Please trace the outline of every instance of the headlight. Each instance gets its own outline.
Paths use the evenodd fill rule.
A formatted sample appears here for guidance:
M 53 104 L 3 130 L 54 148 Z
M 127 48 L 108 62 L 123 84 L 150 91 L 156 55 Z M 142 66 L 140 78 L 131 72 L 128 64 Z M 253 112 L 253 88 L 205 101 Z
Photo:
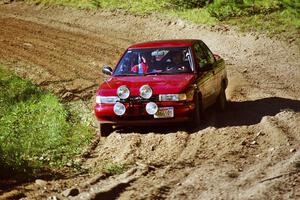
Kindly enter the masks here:
M 129 97 L 130 93 L 129 88 L 128 90 L 127 86 L 123 85 L 124 86 L 120 86 L 117 90 L 117 96 L 121 99 L 127 99 Z
M 158 111 L 158 107 L 157 104 L 154 103 L 154 102 L 150 102 L 146 104 L 146 111 L 149 115 L 153 115 Z
M 96 96 L 96 103 L 99 104 L 113 104 L 119 101 L 120 100 L 119 97 L 115 96 Z
M 163 94 L 159 95 L 159 101 L 183 101 L 187 99 L 187 98 L 186 94 L 182 93 L 184 94 Z
M 113 109 L 115 114 L 119 116 L 124 115 L 126 111 L 126 108 L 124 104 L 118 102 L 115 104 Z
M 151 98 L 151 97 L 153 93 L 153 92 L 150 86 L 148 85 L 144 85 L 140 88 L 139 92 L 140 90 L 140 96 L 144 98 L 144 99 L 148 99 Z

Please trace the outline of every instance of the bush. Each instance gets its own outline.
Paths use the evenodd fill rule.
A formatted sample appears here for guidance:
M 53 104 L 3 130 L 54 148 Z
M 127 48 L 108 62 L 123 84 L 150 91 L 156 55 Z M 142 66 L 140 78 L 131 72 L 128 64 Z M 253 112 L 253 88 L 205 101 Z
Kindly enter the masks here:
M 291 8 L 296 10 L 296 12 L 297 10 L 299 14 L 300 10 L 300 1 L 298 0 L 282 0 L 281 3 L 285 8 Z
M 269 0 L 265 1 L 243 0 L 215 0 L 214 3 L 208 6 L 208 9 L 211 16 L 216 18 L 221 21 L 231 18 L 247 16 L 251 16 L 261 14 L 267 15 L 277 11 L 283 10 L 284 6 L 281 1 L 275 1 Z
M 168 4 L 171 8 L 180 9 L 186 9 L 197 8 L 201 8 L 205 6 L 205 5 L 210 3 L 214 0 L 192 0 L 188 1 L 184 0 L 168 0 Z
M 68 122 L 70 115 L 69 111 L 65 108 L 53 94 L 38 88 L 31 83 L 20 78 L 5 71 L 0 66 L 0 131 L 0 168 L 9 169 L 13 171 L 21 171 L 41 168 L 46 165 L 58 166 L 64 164 L 81 151 L 82 147 L 86 146 L 90 141 L 92 136 L 91 131 L 88 126 L 79 122 L 73 123 Z

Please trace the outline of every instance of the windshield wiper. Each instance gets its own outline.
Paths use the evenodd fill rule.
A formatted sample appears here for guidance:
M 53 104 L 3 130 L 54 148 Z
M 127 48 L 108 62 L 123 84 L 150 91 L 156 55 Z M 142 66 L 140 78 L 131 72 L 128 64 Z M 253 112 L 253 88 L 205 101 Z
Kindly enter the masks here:
M 119 74 L 117 75 L 113 75 L 116 76 L 137 76 L 139 74 Z
M 159 72 L 149 72 L 144 74 L 147 75 L 154 75 L 167 74 L 171 74 L 169 72 L 165 71 L 161 71 Z

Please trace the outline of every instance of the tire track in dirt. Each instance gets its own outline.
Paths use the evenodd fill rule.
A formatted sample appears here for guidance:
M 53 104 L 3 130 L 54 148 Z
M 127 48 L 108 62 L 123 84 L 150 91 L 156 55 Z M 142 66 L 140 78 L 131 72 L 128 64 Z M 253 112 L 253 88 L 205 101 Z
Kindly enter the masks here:
M 28 64 L 41 66 L 49 72 L 52 80 L 60 80 L 85 79 L 79 83 L 75 81 L 66 85 L 61 85 L 61 88 L 57 91 L 68 91 L 78 93 L 76 94 L 89 98 L 93 95 L 92 91 L 97 87 L 97 83 L 102 76 L 99 69 L 89 67 L 90 62 L 100 57 L 109 58 L 117 52 L 115 49 L 101 39 L 88 37 L 75 33 L 66 33 L 52 28 L 18 19 L 8 18 L 1 18 L 1 23 L 5 28 L 0 30 L 0 40 L 1 56 L 5 61 L 8 57 L 10 62 L 20 61 L 30 63 Z M 39 82 L 48 81 L 49 84 L 49 80 L 38 80 Z M 38 75 L 35 79 L 41 79 Z M 90 88 L 92 90 L 84 90 Z M 59 88 L 59 85 L 54 86 Z M 79 57 L 75 55 L 82 55 Z

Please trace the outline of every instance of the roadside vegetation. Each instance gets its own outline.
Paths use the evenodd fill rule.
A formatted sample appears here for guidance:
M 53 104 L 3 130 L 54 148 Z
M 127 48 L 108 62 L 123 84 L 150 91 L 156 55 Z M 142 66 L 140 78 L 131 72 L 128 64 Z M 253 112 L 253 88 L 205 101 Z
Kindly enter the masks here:
M 103 167 L 102 171 L 107 174 L 111 175 L 122 174 L 125 170 L 126 169 L 125 165 L 120 164 L 116 163 L 106 163 Z
M 37 87 L 30 82 L 19 77 L 6 70 L 0 64 L 0 146 L 0 177 L 7 175 L 2 173 L 24 173 L 33 175 L 42 169 L 50 167 L 58 168 L 66 166 L 78 168 L 78 163 L 72 160 L 78 155 L 88 146 L 93 136 L 93 132 L 87 123 L 82 122 L 77 114 L 70 111 L 70 107 L 61 103 L 58 98 L 51 93 Z
M 49 4 L 54 4 L 84 8 L 97 8 L 114 10 L 119 9 L 126 10 L 133 13 L 143 15 L 155 12 L 162 13 L 167 15 L 181 18 L 192 22 L 212 25 L 223 24 L 229 24 L 238 26 L 244 31 L 261 31 L 270 35 L 270 36 L 279 35 L 285 36 L 290 41 L 299 40 L 300 30 L 300 1 L 296 0 L 192 0 L 188 1 L 184 0 L 132 0 L 128 1 L 116 0 L 26 0 L 27 2 L 31 2 Z

